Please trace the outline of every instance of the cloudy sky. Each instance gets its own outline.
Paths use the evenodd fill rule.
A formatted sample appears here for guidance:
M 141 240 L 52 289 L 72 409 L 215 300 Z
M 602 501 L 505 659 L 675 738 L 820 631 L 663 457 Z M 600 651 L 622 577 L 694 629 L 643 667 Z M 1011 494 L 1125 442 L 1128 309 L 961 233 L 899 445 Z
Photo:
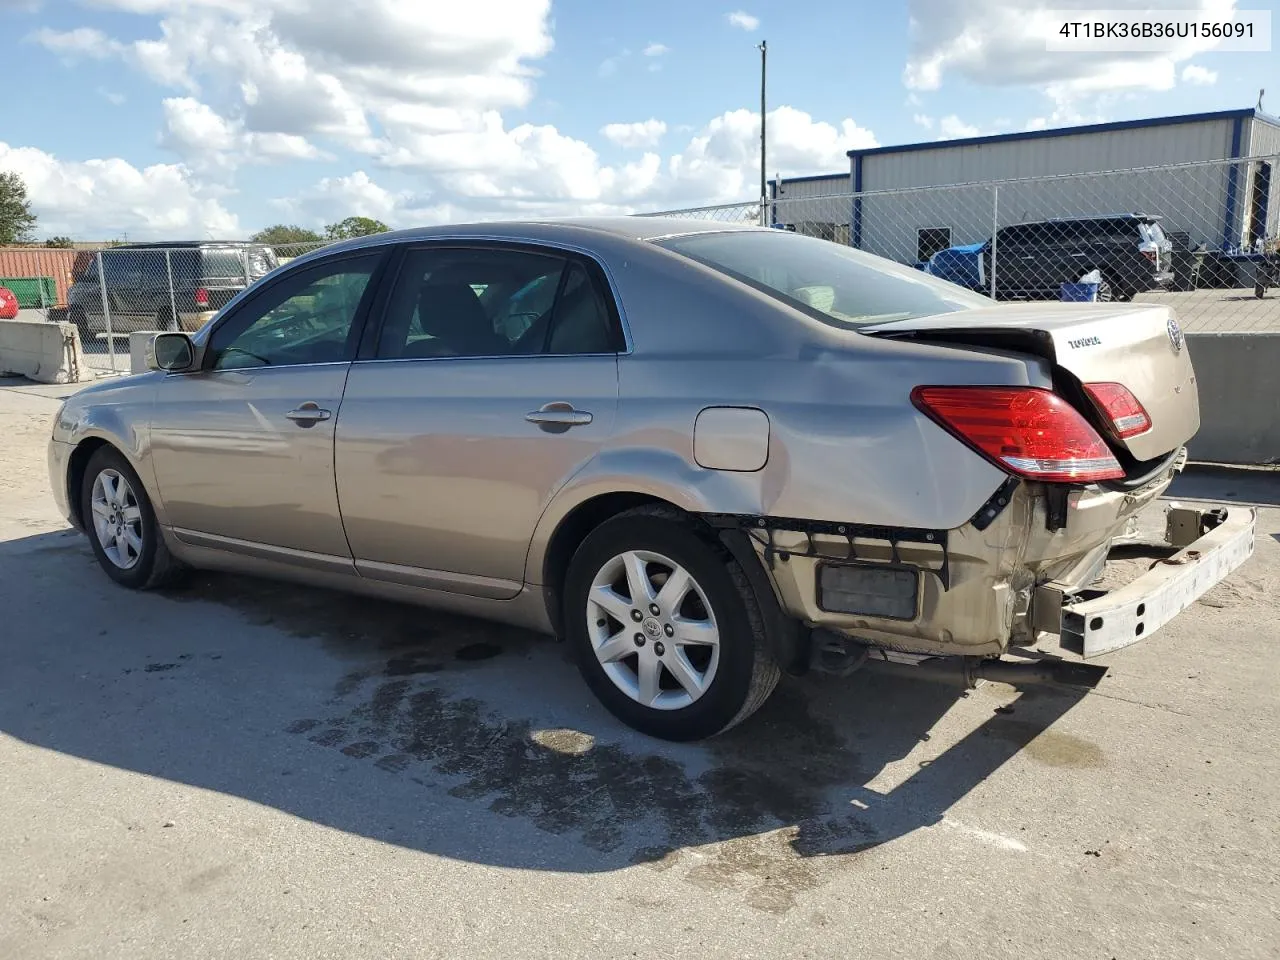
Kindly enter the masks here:
M 280 220 L 315 227 L 348 215 L 374 216 L 395 226 L 505 216 L 644 211 L 749 199 L 758 189 L 758 41 L 769 40 L 770 175 L 844 171 L 850 148 L 1090 122 L 1253 106 L 1261 86 L 1273 86 L 1271 112 L 1280 112 L 1280 55 L 1210 52 L 1191 44 L 1169 55 L 1047 54 L 1038 10 L 1134 6 L 1126 0 L 904 0 L 876 3 L 841 0 L 752 0 L 742 7 L 709 0 L 0 0 L 7 91 L 0 126 L 0 169 L 22 173 L 40 219 L 39 235 L 66 234 L 80 239 L 236 237 Z M 1221 0 L 1173 0 L 1163 3 L 1220 15 L 1234 6 Z M 1280 0 L 1249 0 L 1245 9 L 1276 9 Z

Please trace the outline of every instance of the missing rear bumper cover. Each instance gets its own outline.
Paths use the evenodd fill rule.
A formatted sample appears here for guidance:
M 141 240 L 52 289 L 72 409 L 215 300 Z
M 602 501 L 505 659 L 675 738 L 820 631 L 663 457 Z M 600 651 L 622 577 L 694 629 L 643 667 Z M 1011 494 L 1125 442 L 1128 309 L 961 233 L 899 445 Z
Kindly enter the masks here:
M 835 564 L 823 562 L 818 567 L 817 601 L 819 608 L 827 612 L 858 614 L 879 618 L 908 621 L 917 618 L 919 602 L 919 567 L 872 564 Z
M 766 561 L 772 570 L 777 562 L 786 562 L 793 556 L 827 561 L 838 564 L 908 567 L 930 573 L 938 578 L 944 591 L 950 588 L 950 573 L 947 547 L 949 531 L 867 524 L 728 514 L 708 514 L 703 518 L 714 527 L 743 529 L 763 548 Z M 937 567 L 914 566 L 903 560 L 899 548 L 901 544 L 923 545 L 937 548 Z M 859 555 L 858 540 L 889 544 L 890 564 Z M 841 554 L 820 551 L 814 536 L 836 537 L 844 541 Z M 796 534 L 804 538 L 800 545 L 778 546 L 777 537 L 780 533 Z

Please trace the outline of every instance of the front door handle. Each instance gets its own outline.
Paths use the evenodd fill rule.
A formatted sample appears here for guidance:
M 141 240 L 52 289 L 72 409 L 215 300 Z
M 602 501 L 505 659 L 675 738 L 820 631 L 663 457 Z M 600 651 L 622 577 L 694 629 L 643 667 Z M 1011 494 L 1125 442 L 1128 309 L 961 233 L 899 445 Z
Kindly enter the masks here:
M 332 416 L 331 411 L 320 408 L 317 403 L 309 401 L 303 403 L 297 408 L 288 412 L 284 415 L 300 427 L 305 428 L 313 427 L 320 422 L 329 420 Z
M 593 416 L 590 412 L 577 410 L 570 403 L 562 402 L 552 402 L 544 405 L 538 410 L 527 414 L 525 418 L 528 422 L 539 425 L 545 429 L 567 428 L 590 424 L 593 420 Z

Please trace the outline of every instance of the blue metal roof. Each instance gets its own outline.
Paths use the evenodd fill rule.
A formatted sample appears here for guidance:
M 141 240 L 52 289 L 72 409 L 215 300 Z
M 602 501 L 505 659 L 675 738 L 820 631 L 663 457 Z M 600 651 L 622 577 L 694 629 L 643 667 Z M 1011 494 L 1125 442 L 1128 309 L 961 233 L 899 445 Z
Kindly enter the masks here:
M 1217 120 L 1238 119 L 1255 119 L 1280 128 L 1280 119 L 1253 108 L 1245 109 L 1085 125 L 948 140 L 934 141 L 847 151 L 847 155 L 852 158 L 927 150 L 1052 138 L 1065 136 L 1174 125 Z

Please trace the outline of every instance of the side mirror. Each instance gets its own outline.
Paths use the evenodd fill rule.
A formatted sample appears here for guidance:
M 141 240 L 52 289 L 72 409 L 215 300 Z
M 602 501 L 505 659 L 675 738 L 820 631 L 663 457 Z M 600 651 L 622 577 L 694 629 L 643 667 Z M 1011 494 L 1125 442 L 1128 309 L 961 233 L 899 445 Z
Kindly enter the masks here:
M 148 344 L 146 357 L 148 369 L 169 372 L 181 372 L 190 370 L 195 364 L 196 352 L 194 344 L 186 333 L 157 333 Z

